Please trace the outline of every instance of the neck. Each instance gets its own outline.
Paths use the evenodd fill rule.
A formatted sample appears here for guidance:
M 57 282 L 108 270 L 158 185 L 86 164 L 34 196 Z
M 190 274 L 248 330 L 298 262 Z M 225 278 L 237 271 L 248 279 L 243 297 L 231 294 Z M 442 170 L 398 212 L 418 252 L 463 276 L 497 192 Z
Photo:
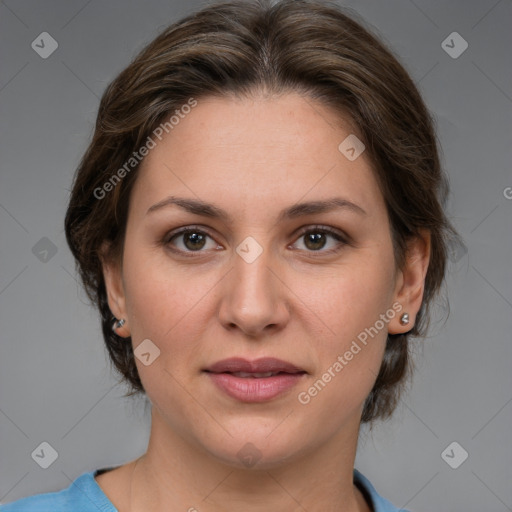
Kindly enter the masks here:
M 323 444 L 285 461 L 273 461 L 263 465 L 264 469 L 235 467 L 227 462 L 223 462 L 170 429 L 157 410 L 153 408 L 150 440 L 146 454 L 137 460 L 131 476 L 131 495 L 130 512 L 136 512 L 150 509 L 156 512 L 171 510 L 182 510 L 190 512 L 215 512 L 242 509 L 246 512 L 303 510 L 329 512 L 370 512 L 369 508 L 360 492 L 353 484 L 353 471 L 359 424 L 350 425 Z

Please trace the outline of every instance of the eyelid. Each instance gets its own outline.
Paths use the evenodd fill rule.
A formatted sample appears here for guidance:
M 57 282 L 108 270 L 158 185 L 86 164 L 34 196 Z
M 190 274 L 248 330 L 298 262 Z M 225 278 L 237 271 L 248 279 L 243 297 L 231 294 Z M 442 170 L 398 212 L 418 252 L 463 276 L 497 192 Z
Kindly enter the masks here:
M 199 225 L 189 225 L 178 228 L 167 233 L 166 234 L 163 239 L 163 243 L 168 243 L 175 237 L 182 234 L 189 232 L 199 232 L 207 235 L 211 238 L 214 239 L 214 238 L 207 227 Z
M 332 227 L 323 225 L 315 224 L 317 225 L 310 225 L 299 228 L 298 232 L 294 236 L 299 237 L 309 232 L 322 232 L 333 235 L 335 237 L 337 237 L 345 243 L 347 244 L 350 242 L 350 238 L 347 234 L 342 231 Z

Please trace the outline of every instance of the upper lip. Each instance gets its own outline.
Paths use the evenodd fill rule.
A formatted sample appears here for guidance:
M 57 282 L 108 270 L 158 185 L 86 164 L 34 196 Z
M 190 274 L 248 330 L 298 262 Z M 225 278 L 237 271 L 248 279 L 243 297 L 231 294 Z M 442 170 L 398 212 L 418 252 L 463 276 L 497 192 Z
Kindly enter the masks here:
M 273 358 L 265 357 L 251 361 L 241 358 L 231 358 L 222 360 L 217 362 L 205 369 L 205 371 L 216 373 L 233 373 L 237 372 L 256 373 L 274 372 L 299 373 L 306 373 L 305 370 L 295 365 L 279 359 Z

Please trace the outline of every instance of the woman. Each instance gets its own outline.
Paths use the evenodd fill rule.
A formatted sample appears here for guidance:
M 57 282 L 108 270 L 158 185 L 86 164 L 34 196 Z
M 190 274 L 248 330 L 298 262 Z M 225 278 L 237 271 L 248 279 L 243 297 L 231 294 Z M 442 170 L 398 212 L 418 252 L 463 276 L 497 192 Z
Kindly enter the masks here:
M 334 5 L 312 1 L 285 0 L 279 3 L 234 1 L 209 6 L 164 30 L 107 88 L 100 105 L 94 137 L 77 171 L 65 222 L 67 239 L 89 296 L 99 309 L 105 342 L 112 361 L 134 393 L 145 393 L 151 403 L 151 432 L 147 452 L 129 464 L 84 473 L 67 489 L 23 499 L 2 508 L 6 511 L 223 511 L 397 511 L 354 466 L 360 424 L 390 417 L 409 373 L 408 337 L 425 335 L 429 306 L 444 279 L 447 236 L 454 233 L 441 208 L 447 191 L 430 116 L 409 75 L 385 47 Z

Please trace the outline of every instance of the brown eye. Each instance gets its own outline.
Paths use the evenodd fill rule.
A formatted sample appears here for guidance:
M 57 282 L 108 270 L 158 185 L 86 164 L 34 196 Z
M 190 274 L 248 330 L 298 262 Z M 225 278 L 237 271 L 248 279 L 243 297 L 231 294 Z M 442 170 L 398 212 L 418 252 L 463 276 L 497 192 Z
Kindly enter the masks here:
M 206 249 L 214 249 L 220 247 L 215 242 L 210 235 L 199 229 L 187 228 L 173 234 L 168 235 L 164 241 L 165 245 L 171 246 L 172 249 L 182 253 L 201 252 L 206 252 Z
M 304 235 L 305 244 L 307 248 L 313 250 L 317 250 L 321 249 L 325 246 L 326 242 L 326 237 L 325 233 L 314 233 L 312 232 Z
M 336 252 L 345 246 L 347 242 L 344 236 L 338 232 L 326 227 L 314 227 L 302 231 L 296 244 L 300 241 L 303 241 L 304 248 L 297 247 L 308 252 L 319 252 L 322 254 L 327 254 Z
M 183 238 L 184 244 L 188 249 L 192 250 L 196 250 L 200 249 L 204 247 L 206 238 L 203 234 L 195 232 L 188 232 L 183 234 Z

